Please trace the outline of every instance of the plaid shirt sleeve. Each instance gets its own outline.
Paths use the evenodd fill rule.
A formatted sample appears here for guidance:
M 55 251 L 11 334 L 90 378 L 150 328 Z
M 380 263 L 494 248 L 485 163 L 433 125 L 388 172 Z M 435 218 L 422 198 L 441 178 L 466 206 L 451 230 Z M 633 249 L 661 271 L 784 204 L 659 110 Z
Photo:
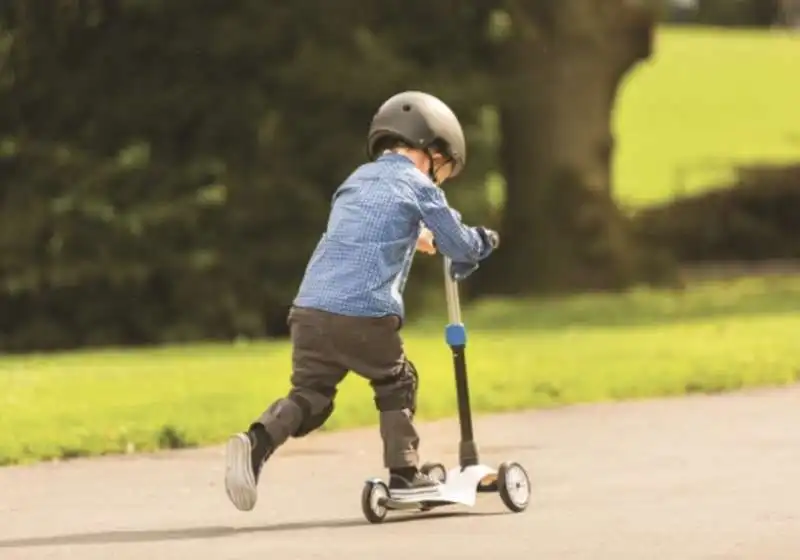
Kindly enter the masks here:
M 459 213 L 450 207 L 442 190 L 432 183 L 423 185 L 421 181 L 415 187 L 423 224 L 433 232 L 437 249 L 454 262 L 469 263 L 476 263 L 486 258 L 492 252 L 492 248 L 482 228 L 465 226 L 461 221 Z

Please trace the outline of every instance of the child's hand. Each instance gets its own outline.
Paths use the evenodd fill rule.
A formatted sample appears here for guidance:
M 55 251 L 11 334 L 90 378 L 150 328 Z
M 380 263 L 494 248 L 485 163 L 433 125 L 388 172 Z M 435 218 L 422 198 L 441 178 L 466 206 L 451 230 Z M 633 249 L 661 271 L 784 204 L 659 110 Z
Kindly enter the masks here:
M 428 229 L 423 227 L 418 238 L 416 246 L 416 250 L 427 254 L 432 255 L 436 254 L 436 249 L 433 242 L 433 233 Z

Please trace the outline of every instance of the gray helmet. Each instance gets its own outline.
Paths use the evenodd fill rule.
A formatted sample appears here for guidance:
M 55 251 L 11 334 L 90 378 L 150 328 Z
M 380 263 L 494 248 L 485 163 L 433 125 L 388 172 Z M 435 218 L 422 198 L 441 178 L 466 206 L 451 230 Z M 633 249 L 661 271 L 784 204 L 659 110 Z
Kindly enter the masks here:
M 395 95 L 384 102 L 373 117 L 368 136 L 368 155 L 371 161 L 375 159 L 381 154 L 376 153 L 380 141 L 390 137 L 399 139 L 411 147 L 426 150 L 434 144 L 453 160 L 453 178 L 463 170 L 466 163 L 466 145 L 464 133 L 458 119 L 452 110 L 438 98 L 426 93 L 415 91 L 407 91 Z

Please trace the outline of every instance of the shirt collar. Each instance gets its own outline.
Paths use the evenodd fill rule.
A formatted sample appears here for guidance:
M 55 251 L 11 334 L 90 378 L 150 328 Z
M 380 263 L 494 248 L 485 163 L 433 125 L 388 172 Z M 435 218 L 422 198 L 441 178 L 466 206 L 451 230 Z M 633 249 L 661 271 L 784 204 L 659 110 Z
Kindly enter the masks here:
M 407 163 L 413 165 L 413 162 L 407 156 L 394 152 L 384 154 L 378 157 L 377 161 L 391 161 L 400 163 L 402 162 Z

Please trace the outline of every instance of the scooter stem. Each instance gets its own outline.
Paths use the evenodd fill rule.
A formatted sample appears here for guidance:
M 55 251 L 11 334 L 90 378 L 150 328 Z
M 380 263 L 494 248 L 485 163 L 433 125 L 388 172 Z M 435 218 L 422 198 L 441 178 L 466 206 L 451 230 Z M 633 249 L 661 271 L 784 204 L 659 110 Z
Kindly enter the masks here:
M 450 274 L 451 260 L 445 256 L 444 265 L 445 288 L 449 322 L 445 330 L 446 340 L 452 352 L 455 377 L 460 431 L 459 456 L 459 462 L 461 469 L 478 464 L 478 451 L 474 440 L 465 354 L 466 342 L 466 329 L 462 322 L 458 287 L 457 283 Z

